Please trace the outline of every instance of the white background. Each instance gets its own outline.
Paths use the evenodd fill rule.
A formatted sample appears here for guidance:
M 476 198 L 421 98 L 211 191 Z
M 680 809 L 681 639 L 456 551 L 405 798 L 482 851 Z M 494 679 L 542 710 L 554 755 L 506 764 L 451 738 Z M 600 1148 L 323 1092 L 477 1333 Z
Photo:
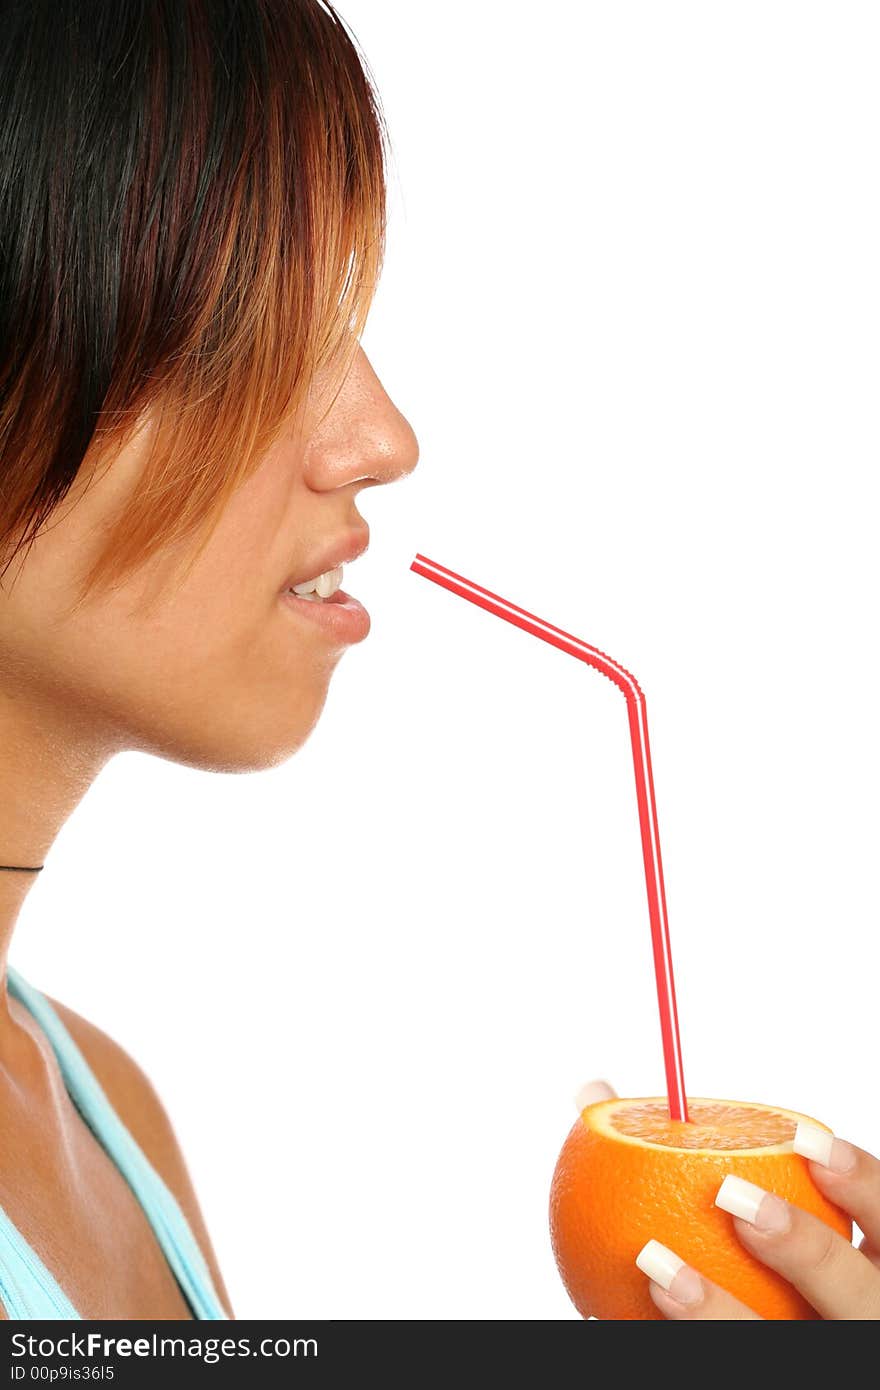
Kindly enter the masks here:
M 372 610 L 372 635 L 338 666 L 321 724 L 287 766 L 251 776 L 214 776 L 131 753 L 112 762 L 62 832 L 25 909 L 12 960 L 31 981 L 100 1023 L 151 1075 L 178 1129 L 239 1317 L 575 1318 L 555 1271 L 547 1231 L 547 1189 L 581 1081 L 607 1074 L 625 1095 L 659 1094 L 663 1080 L 625 702 L 600 675 L 409 572 L 417 550 L 608 651 L 635 672 L 647 696 L 689 1093 L 781 1103 L 816 1115 L 859 1144 L 880 1149 L 876 1078 L 878 768 L 876 584 L 880 266 L 878 8 L 858 3 L 561 3 L 539 13 L 531 3 L 347 0 L 342 9 L 376 74 L 394 141 L 389 259 L 363 345 L 421 439 L 422 464 L 410 480 L 360 497 L 374 540 L 346 583 Z

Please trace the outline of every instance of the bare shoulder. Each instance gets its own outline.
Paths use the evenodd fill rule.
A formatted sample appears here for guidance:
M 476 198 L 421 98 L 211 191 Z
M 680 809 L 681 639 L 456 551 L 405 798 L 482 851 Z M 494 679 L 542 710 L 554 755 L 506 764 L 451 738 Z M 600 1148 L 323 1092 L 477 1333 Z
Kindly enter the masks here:
M 169 1116 L 150 1079 L 131 1055 L 100 1028 L 50 996 L 46 995 L 89 1064 L 115 1111 L 178 1201 L 208 1264 L 218 1294 L 229 1316 L 233 1318 L 230 1302 L 184 1158 Z

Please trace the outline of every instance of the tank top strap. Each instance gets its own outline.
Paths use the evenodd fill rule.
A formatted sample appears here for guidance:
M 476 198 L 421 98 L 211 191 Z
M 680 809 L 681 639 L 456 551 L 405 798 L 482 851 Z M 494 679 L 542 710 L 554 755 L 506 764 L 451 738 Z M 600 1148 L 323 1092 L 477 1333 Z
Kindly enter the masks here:
M 141 1206 L 195 1319 L 229 1320 L 217 1294 L 210 1271 L 187 1220 L 173 1194 L 120 1119 L 72 1036 L 49 1000 L 10 966 L 6 967 L 9 993 L 24 1006 L 43 1030 L 54 1051 L 66 1088 L 86 1124 L 125 1178 Z M 5 1216 L 0 1221 L 0 1280 L 2 1276 L 2 1252 L 16 1256 L 18 1274 L 11 1279 L 12 1289 L 7 1291 L 0 1282 L 0 1295 L 10 1317 L 79 1317 L 66 1296 Z M 52 1281 L 41 1297 L 55 1302 L 60 1312 L 13 1312 L 35 1296 L 34 1286 L 23 1275 L 29 1263 L 38 1282 Z M 17 1296 L 14 1284 L 26 1284 Z
M 53 1276 L 0 1207 L 0 1300 L 10 1320 L 35 1319 L 46 1320 L 79 1319 L 79 1314 Z

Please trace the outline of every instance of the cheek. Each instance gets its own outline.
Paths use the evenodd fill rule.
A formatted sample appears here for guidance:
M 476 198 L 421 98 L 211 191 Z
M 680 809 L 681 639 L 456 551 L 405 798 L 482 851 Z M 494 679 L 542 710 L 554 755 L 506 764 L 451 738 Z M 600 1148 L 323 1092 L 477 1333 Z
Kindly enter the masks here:
M 140 692 L 133 706 L 134 726 L 147 736 L 147 745 L 176 761 L 222 770 L 258 770 L 282 763 L 304 743 L 320 718 L 338 653 L 330 656 L 307 641 L 294 640 L 287 624 L 265 622 L 257 628 L 235 628 L 224 614 L 219 625 L 209 633 L 206 628 L 168 643 L 164 638 L 150 648 L 150 659 L 145 669 L 140 660 L 134 683 Z
M 209 591 L 181 589 L 150 616 L 136 616 L 121 603 L 84 610 L 56 628 L 52 639 L 39 645 L 37 680 L 62 708 L 118 750 L 129 749 L 151 752 L 190 765 L 219 770 L 258 770 L 284 761 L 307 739 L 321 713 L 339 653 L 328 650 L 326 644 L 301 633 L 261 595 L 228 594 L 213 586 Z

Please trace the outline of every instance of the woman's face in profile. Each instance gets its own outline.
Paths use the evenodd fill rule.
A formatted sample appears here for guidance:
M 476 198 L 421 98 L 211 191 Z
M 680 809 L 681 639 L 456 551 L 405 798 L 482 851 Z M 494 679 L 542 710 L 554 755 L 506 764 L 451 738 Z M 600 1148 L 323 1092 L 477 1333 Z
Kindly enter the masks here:
M 315 603 L 284 597 L 288 585 L 318 577 L 329 553 L 362 554 L 369 532 L 355 505 L 361 488 L 401 478 L 417 465 L 418 446 L 413 430 L 386 394 L 360 346 L 343 383 L 315 378 L 299 431 L 282 432 L 257 469 L 232 496 L 205 548 L 181 580 L 162 589 L 170 565 L 179 566 L 186 554 L 177 547 L 162 552 L 120 587 L 93 596 L 71 613 L 71 594 L 89 567 L 115 513 L 135 481 L 149 437 L 149 422 L 108 470 L 71 492 L 0 591 L 0 655 L 9 692 L 13 683 L 45 730 L 62 738 L 71 734 L 108 753 L 134 748 L 197 767 L 229 771 L 254 771 L 283 762 L 305 741 L 322 711 L 331 674 L 347 645 L 366 636 L 368 618 L 341 631 Z

